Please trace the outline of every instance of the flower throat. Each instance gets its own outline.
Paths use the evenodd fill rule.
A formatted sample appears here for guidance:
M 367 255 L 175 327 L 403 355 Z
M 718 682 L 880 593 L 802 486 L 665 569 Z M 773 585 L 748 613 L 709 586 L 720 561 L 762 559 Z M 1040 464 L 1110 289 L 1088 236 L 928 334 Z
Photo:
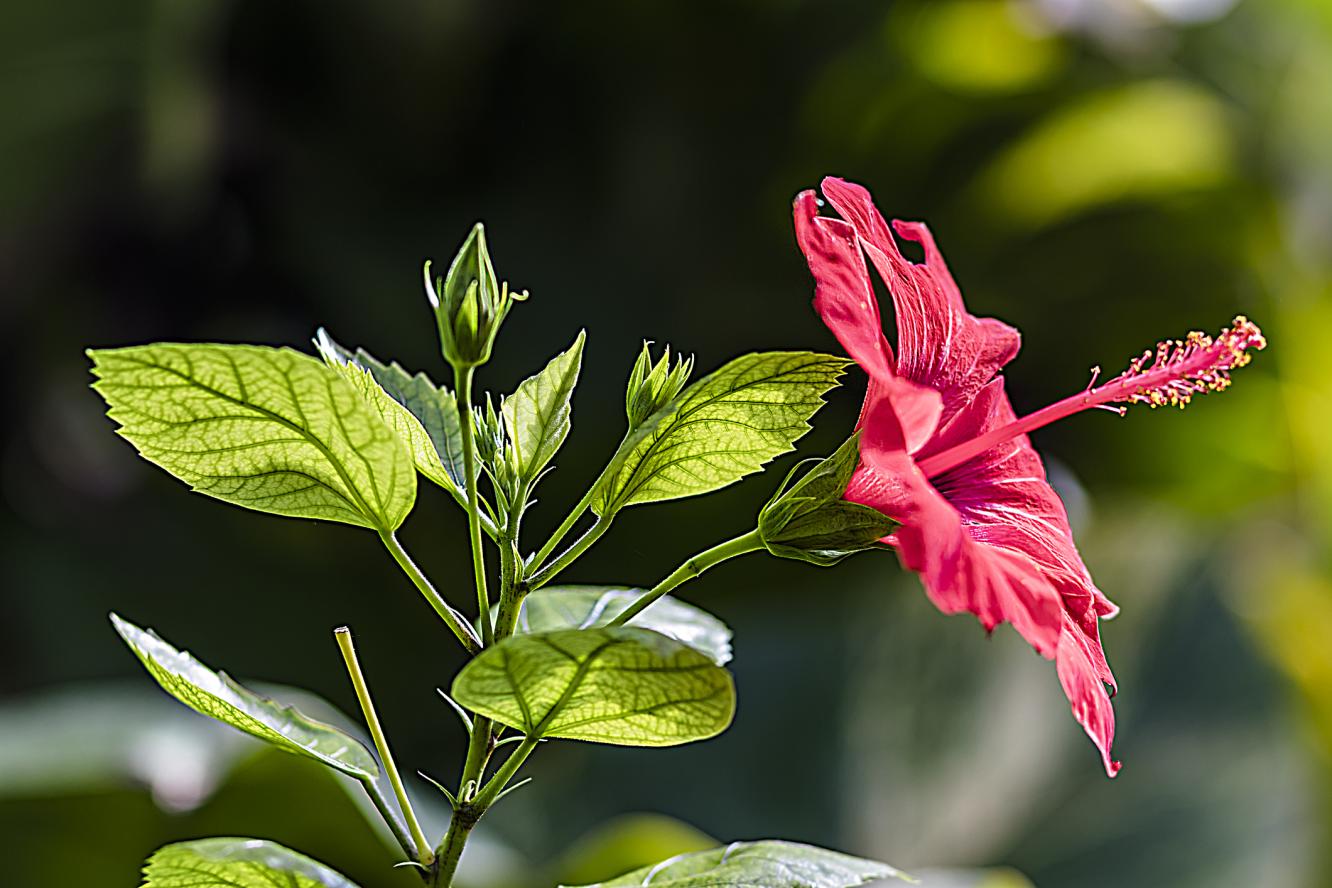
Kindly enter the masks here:
M 1090 408 L 1112 409 L 1123 415 L 1128 404 L 1144 403 L 1154 408 L 1162 406 L 1185 407 L 1195 394 L 1225 390 L 1231 383 L 1230 372 L 1247 364 L 1252 359 L 1248 349 L 1261 350 L 1266 344 L 1261 330 L 1244 316 L 1237 316 L 1229 327 L 1214 338 L 1197 331 L 1191 332 L 1182 340 L 1166 340 L 1134 359 L 1123 373 L 1101 386 L 1093 385 L 1100 368 L 1094 368 L 1093 384 L 1079 394 L 1066 398 L 982 435 L 949 448 L 920 461 L 918 465 L 927 477 L 935 477 L 957 467 L 994 446 L 1019 435 L 1028 433 L 1055 421 Z

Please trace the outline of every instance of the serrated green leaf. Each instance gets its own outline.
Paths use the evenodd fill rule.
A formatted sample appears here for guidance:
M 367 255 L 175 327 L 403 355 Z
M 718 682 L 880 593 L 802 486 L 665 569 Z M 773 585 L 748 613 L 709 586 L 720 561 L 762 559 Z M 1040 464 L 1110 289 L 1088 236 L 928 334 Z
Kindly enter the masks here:
M 629 505 L 700 494 L 724 487 L 762 468 L 768 461 L 792 449 L 794 442 L 810 429 L 808 421 L 824 403 L 823 395 L 835 385 L 849 363 L 845 359 L 809 352 L 773 352 L 744 355 L 689 387 L 636 430 L 619 452 L 614 466 L 596 492 L 592 507 L 602 517 Z
M 119 433 L 135 445 L 141 455 L 202 493 L 251 509 L 294 517 L 325 519 L 389 532 L 399 527 L 415 501 L 416 479 L 409 451 L 363 395 L 341 374 L 312 357 L 289 349 L 219 344 L 156 344 L 90 352 L 98 380 L 93 386 L 109 404 L 109 416 L 120 424 Z
M 619 745 L 658 747 L 677 745 L 718 735 L 730 724 L 736 708 L 732 676 L 700 651 L 656 632 L 630 626 L 514 635 L 478 655 L 456 676 L 451 695 L 464 707 L 531 736 L 583 740 Z
M 517 629 L 520 633 L 531 634 L 567 629 L 586 629 L 607 624 L 646 592 L 642 589 L 604 586 L 563 586 L 541 588 L 526 597 L 521 608 Z M 634 626 L 655 631 L 705 653 L 720 667 L 732 658 L 731 630 L 719 619 L 703 610 L 665 595 L 633 619 Z
M 418 470 L 430 480 L 458 496 L 462 496 L 465 484 L 462 454 L 461 423 L 455 396 L 448 389 L 437 385 L 423 372 L 412 374 L 395 362 L 386 364 L 361 348 L 351 351 L 338 343 L 321 327 L 317 332 L 315 342 L 326 361 L 348 370 L 355 368 L 368 372 L 381 393 L 367 392 L 379 408 L 386 421 L 408 443 Z M 349 373 L 349 377 L 356 381 L 356 375 Z M 363 381 L 358 387 L 367 388 Z
M 579 376 L 585 333 L 581 330 L 572 346 L 552 359 L 542 371 L 524 380 L 513 394 L 503 399 L 501 407 L 509 437 L 510 448 L 518 477 L 530 484 L 549 463 L 564 441 L 570 430 L 571 398 Z
M 171 695 L 194 710 L 293 753 L 312 758 L 358 779 L 375 779 L 380 772 L 376 760 L 360 742 L 336 728 L 310 718 L 296 710 L 248 690 L 223 673 L 215 672 L 185 651 L 179 651 L 150 630 L 145 630 L 112 613 L 111 620 L 115 628 L 157 682 Z
M 176 843 L 162 847 L 149 858 L 144 869 L 144 888 L 358 888 L 353 882 L 317 861 L 270 841 L 249 838 L 219 837 Z
M 911 881 L 905 875 L 888 865 L 804 844 L 775 840 L 739 842 L 720 848 L 684 854 L 653 866 L 645 867 L 611 880 L 580 888 L 761 888 L 854 888 L 872 881 L 895 878 Z

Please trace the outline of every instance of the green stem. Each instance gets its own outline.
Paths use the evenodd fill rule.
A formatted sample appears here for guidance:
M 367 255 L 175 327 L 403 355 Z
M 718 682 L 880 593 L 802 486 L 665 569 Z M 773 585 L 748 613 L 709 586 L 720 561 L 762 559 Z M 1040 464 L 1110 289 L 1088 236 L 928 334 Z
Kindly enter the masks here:
M 449 605 L 442 597 L 419 568 L 412 560 L 393 533 L 389 532 L 381 532 L 380 537 L 398 564 L 454 634 L 467 652 L 473 656 L 482 650 L 481 642 L 464 617 Z
M 495 623 L 495 640 L 502 640 L 512 635 L 515 631 L 524 594 L 517 586 L 519 566 L 514 547 L 506 544 L 501 550 L 501 595 Z
M 398 814 L 392 807 L 375 779 L 365 777 L 361 781 L 374 806 L 390 829 L 396 840 L 409 859 L 418 860 L 419 851 L 415 843 Z
M 525 592 L 533 591 L 548 583 L 580 556 L 608 530 L 612 521 L 612 514 L 598 517 L 584 534 L 550 564 L 533 575 L 523 584 Z
M 466 842 L 476 823 L 475 819 L 461 819 L 456 812 L 446 834 L 437 850 L 437 866 L 431 884 L 433 888 L 449 888 L 452 884 Z
M 538 744 L 540 740 L 535 736 L 527 736 L 519 745 L 481 790 L 474 801 L 474 805 L 484 812 L 494 802 Z
M 467 840 L 473 828 L 493 799 L 483 805 L 476 800 L 482 790 L 482 780 L 486 767 L 495 748 L 496 727 L 491 719 L 475 714 L 457 797 L 459 802 L 451 817 L 449 827 L 436 852 L 438 864 L 434 873 L 434 886 L 450 886 Z M 517 588 L 519 567 L 515 546 L 522 510 L 515 510 L 509 517 L 508 525 L 496 537 L 500 550 L 500 601 L 493 638 L 501 640 L 512 634 L 522 597 Z M 526 502 L 527 490 L 520 493 L 519 502 Z
M 759 532 L 755 530 L 717 545 L 689 559 L 651 590 L 640 597 L 607 625 L 614 626 L 623 626 L 660 598 L 679 585 L 700 575 L 722 561 L 764 548 Z
M 483 511 L 479 511 L 479 523 L 484 534 L 494 540 L 499 532 L 494 521 Z M 449 493 L 465 511 L 468 507 L 468 499 L 465 491 L 460 491 L 453 487 L 449 487 Z
M 483 644 L 488 647 L 493 641 L 493 629 L 489 614 L 490 604 L 487 588 L 481 535 L 478 490 L 478 464 L 475 447 L 471 390 L 474 368 L 469 367 L 455 368 L 455 384 L 460 402 L 459 407 L 470 538 L 474 576 Z
M 490 807 L 537 745 L 538 740 L 533 737 L 526 737 L 470 803 L 464 803 L 455 811 L 448 830 L 439 847 L 433 885 L 437 888 L 450 888 L 466 842 L 472 830 L 481 817 Z
M 543 546 L 530 561 L 530 570 L 534 571 L 540 568 L 589 507 L 598 489 L 615 467 L 621 450 L 629 437 L 626 436 L 601 472 L 588 488 L 586 492 Z
M 436 859 L 423 833 L 406 792 L 377 715 L 355 652 L 350 629 L 344 626 L 335 630 L 335 635 L 373 740 L 410 832 L 410 836 L 418 851 L 416 859 L 424 866 L 430 867 Z

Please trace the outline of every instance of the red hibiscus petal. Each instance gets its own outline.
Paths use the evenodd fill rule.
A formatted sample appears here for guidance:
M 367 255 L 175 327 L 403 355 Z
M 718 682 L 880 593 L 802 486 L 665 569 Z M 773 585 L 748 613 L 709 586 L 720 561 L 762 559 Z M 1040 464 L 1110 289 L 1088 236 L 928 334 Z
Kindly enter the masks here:
M 1115 730 L 1115 717 L 1109 694 L 1102 680 L 1103 655 L 1094 622 L 1089 635 L 1069 617 L 1060 638 L 1056 660 L 1057 673 L 1074 715 L 1100 752 L 1107 775 L 1113 778 L 1121 768 L 1120 763 L 1112 759 L 1111 752 Z
M 1021 551 L 994 546 L 972 536 L 958 511 L 922 476 L 904 447 L 906 439 L 890 398 L 880 396 L 868 404 L 862 424 L 861 463 L 845 493 L 848 500 L 876 508 L 901 524 L 888 541 L 896 548 L 905 567 L 919 574 L 931 600 L 944 613 L 971 612 L 988 631 L 1006 621 L 1043 656 L 1055 656 L 1064 614 L 1059 595 L 1034 562 Z
M 881 396 L 891 399 L 906 434 L 906 449 L 910 452 L 917 450 L 933 435 L 942 409 L 940 396 L 935 390 L 896 379 L 892 351 L 883 333 L 879 309 L 861 249 L 853 230 L 843 220 L 817 216 L 817 199 L 812 191 L 804 191 L 795 200 L 794 213 L 797 238 L 816 282 L 815 308 L 850 356 L 872 377 L 866 403 L 879 391 Z
M 1042 461 L 1024 434 L 1006 441 L 930 481 L 959 512 L 973 537 L 989 544 L 1021 551 L 1035 562 L 1063 596 L 1065 606 L 1078 620 L 1116 614 L 1118 608 L 1097 588 L 1076 547 L 1063 503 L 1048 483 Z M 1015 416 L 1000 378 L 987 385 L 921 452 L 935 452 L 1014 421 Z M 1107 667 L 1105 680 L 1114 683 Z
M 963 407 L 1020 349 L 1020 333 L 997 319 L 974 317 L 967 312 L 959 290 L 924 223 L 894 222 L 898 235 L 923 245 L 926 261 L 915 265 L 902 255 L 891 231 L 865 188 L 830 176 L 823 181 L 822 189 L 832 206 L 850 223 L 893 296 L 897 314 L 898 350 L 896 369 L 900 376 L 937 389 L 943 395 L 945 420 Z
M 877 300 L 873 292 L 867 268 L 854 231 L 845 221 L 818 216 L 818 200 L 814 192 L 807 190 L 797 196 L 793 209 L 797 240 L 816 282 L 815 308 L 849 355 L 872 377 L 893 375 L 894 360 L 891 348 L 884 334 Z

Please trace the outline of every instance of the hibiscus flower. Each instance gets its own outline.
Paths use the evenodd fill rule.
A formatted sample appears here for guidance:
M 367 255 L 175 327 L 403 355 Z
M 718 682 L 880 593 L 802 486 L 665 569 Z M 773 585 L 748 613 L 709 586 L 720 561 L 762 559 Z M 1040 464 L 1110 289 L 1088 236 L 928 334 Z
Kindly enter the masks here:
M 1018 354 L 1020 333 L 1000 320 L 971 316 L 925 224 L 895 221 L 891 230 L 862 186 L 828 177 L 821 189 L 841 218 L 820 216 L 814 191 L 800 193 L 794 207 L 796 235 L 816 282 L 815 308 L 849 354 L 870 376 L 858 427 L 862 430 L 860 463 L 845 494 L 847 500 L 874 507 L 901 524 L 884 542 L 895 548 L 903 565 L 920 576 L 929 598 L 944 613 L 972 612 L 988 631 L 1006 621 L 1044 657 L 1055 659 L 1057 674 L 1075 717 L 1100 751 L 1107 774 L 1114 777 L 1120 766 L 1112 757 L 1115 680 L 1102 650 L 1098 621 L 1118 611 L 1094 583 L 1077 550 L 1063 504 L 1046 479 L 1043 465 L 1026 434 L 1061 417 L 1098 406 L 1122 413 L 1130 403 L 1183 406 L 1194 394 L 1228 387 L 1230 371 L 1249 362 L 1248 350 L 1265 347 L 1260 330 L 1241 316 L 1216 338 L 1193 332 L 1184 340 L 1167 341 L 1133 361 L 1125 372 L 1102 386 L 1089 385 L 1084 391 L 1020 419 L 1015 416 L 998 371 Z M 897 354 L 884 335 L 866 254 L 892 295 L 897 323 Z M 922 245 L 925 262 L 911 263 L 899 250 L 893 234 Z

